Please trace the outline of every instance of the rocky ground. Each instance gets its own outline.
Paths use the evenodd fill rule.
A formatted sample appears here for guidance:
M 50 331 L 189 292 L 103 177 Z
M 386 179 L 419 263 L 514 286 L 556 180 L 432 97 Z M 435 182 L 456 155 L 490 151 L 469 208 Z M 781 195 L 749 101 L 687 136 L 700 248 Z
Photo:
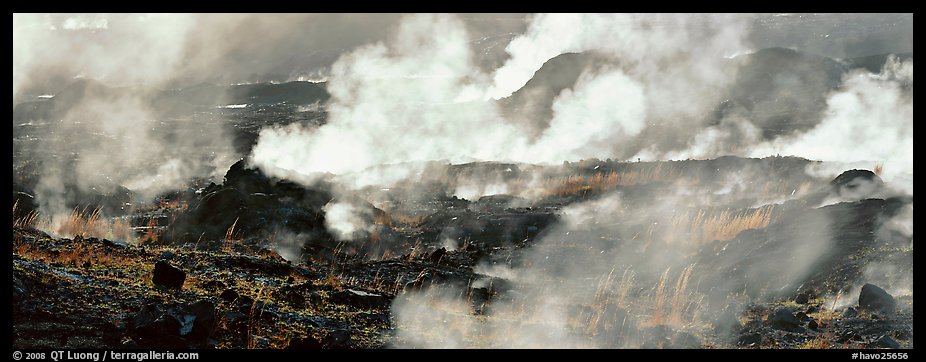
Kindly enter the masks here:
M 722 186 L 726 175 L 758 169 L 772 182 L 757 186 L 772 191 L 749 198 L 730 196 L 722 205 L 752 215 L 776 195 L 805 190 L 769 209 L 765 226 L 741 230 L 722 240 L 706 239 L 696 251 L 672 254 L 700 280 L 722 280 L 711 287 L 692 287 L 675 318 L 656 319 L 663 310 L 652 306 L 667 278 L 638 272 L 623 303 L 569 305 L 582 331 L 595 346 L 655 348 L 913 348 L 913 292 L 893 296 L 882 289 L 904 276 L 912 276 L 912 237 L 883 231 L 881 226 L 912 203 L 912 198 L 887 194 L 846 197 L 847 192 L 881 179 L 869 171 L 853 171 L 833 180 L 813 180 L 802 172 L 809 161 L 794 158 L 724 159 L 670 163 L 623 163 L 595 160 L 563 166 L 562 175 L 650 172 L 641 182 L 595 183 L 588 178 L 576 188 L 564 180 L 558 190 L 531 200 L 520 196 L 498 195 L 467 200 L 436 191 L 433 197 L 408 199 L 397 188 L 385 203 L 374 189 L 357 192 L 354 199 L 270 178 L 240 162 L 231 167 L 222 184 L 206 185 L 198 191 L 172 194 L 180 207 L 148 209 L 135 223 L 139 228 L 152 214 L 159 215 L 157 238 L 125 242 L 90 236 L 54 237 L 28 226 L 13 227 L 13 347 L 18 348 L 376 348 L 409 346 L 392 308 L 395 300 L 438 286 L 451 286 L 469 305 L 471 315 L 492 320 L 494 304 L 517 300 L 524 290 L 523 280 L 488 272 L 486 265 L 526 269 L 537 256 L 593 258 L 593 254 L 563 253 L 588 240 L 599 240 L 645 265 L 655 250 L 670 250 L 677 234 L 645 227 L 651 219 L 626 217 L 618 226 L 600 226 L 614 219 L 591 218 L 560 236 L 565 207 L 599 201 L 620 191 L 626 210 L 644 210 L 656 194 L 681 180 L 710 190 Z M 766 266 L 792 264 L 807 252 L 793 241 L 806 242 L 823 218 L 829 220 L 823 227 L 835 244 L 799 278 L 765 278 L 749 285 L 753 275 L 783 273 Z M 326 203 L 347 201 L 366 211 L 370 228 L 346 241 L 326 229 Z M 450 185 L 432 185 L 435 190 L 450 187 L 475 167 L 503 172 L 517 187 L 518 173 L 530 172 L 524 165 L 471 164 L 446 166 Z M 616 336 L 611 323 L 634 321 L 632 337 Z M 872 275 L 869 265 L 892 265 L 890 275 Z M 594 331 L 583 324 L 588 313 L 604 321 Z M 282 247 L 285 234 L 298 241 L 296 251 Z M 545 273 L 559 264 L 530 269 Z M 580 283 L 567 278 L 556 283 Z M 697 236 L 686 230 L 684 239 Z

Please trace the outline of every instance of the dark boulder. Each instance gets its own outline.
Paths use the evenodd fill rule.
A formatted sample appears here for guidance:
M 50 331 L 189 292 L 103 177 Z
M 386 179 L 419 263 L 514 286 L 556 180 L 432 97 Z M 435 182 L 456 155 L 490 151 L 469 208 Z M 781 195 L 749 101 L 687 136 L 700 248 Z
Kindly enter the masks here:
M 895 311 L 896 305 L 895 299 L 888 293 L 882 289 L 872 284 L 865 284 L 862 288 L 859 297 L 859 309 L 886 314 L 891 314 Z
M 146 338 L 161 338 L 165 336 L 180 336 L 180 331 L 182 324 L 177 318 L 163 310 L 160 306 L 153 304 L 145 304 L 135 315 L 129 323 L 131 333 L 139 337 Z
M 216 309 L 213 302 L 202 300 L 184 307 L 183 320 L 184 324 L 181 328 L 181 334 L 192 340 L 202 341 L 212 336 L 216 328 Z
M 157 286 L 162 286 L 171 289 L 181 289 L 186 277 L 186 273 L 180 269 L 171 265 L 167 261 L 159 260 L 155 265 L 153 272 L 153 277 L 152 282 Z
M 238 299 L 239 298 L 239 294 L 233 289 L 226 289 L 221 293 L 219 297 L 223 300 L 227 301 L 228 302 L 232 302 Z
M 282 230 L 301 235 L 322 249 L 337 244 L 324 227 L 325 215 L 323 208 L 332 198 L 331 193 L 323 189 L 302 186 L 292 182 L 269 177 L 257 168 L 248 168 L 245 161 L 241 160 L 231 166 L 222 185 L 209 185 L 197 199 L 192 200 L 188 209 L 179 215 L 166 233 L 172 243 L 225 240 L 230 230 L 231 237 L 237 240 L 255 237 L 266 237 Z
M 331 301 L 338 304 L 345 304 L 360 308 L 372 308 L 387 307 L 390 303 L 391 300 L 387 297 L 382 295 L 353 289 L 345 289 L 342 291 L 336 292 L 331 295 Z
M 748 334 L 742 335 L 737 339 L 737 346 L 751 347 L 758 348 L 761 344 L 762 338 L 761 334 L 757 333 L 752 333 Z
M 446 248 L 442 247 L 441 248 L 437 250 L 430 254 L 429 259 L 432 263 L 438 264 L 441 260 L 447 253 L 447 252 Z
M 234 188 L 224 188 L 205 195 L 183 215 L 195 230 L 201 232 L 195 236 L 208 240 L 224 239 L 229 229 L 234 223 L 237 233 L 241 234 L 242 230 L 246 231 L 246 222 L 237 223 L 243 218 L 247 220 L 247 207 L 244 195 Z
M 883 188 L 883 181 L 878 175 L 871 171 L 867 170 L 852 169 L 844 172 L 832 180 L 830 184 L 834 193 L 842 197 L 854 199 L 865 199 Z
M 266 194 L 271 192 L 273 180 L 258 169 L 254 168 L 249 168 L 245 159 L 241 159 L 229 167 L 224 177 L 223 187 L 236 188 L 245 194 L 260 193 Z
M 801 321 L 794 315 L 790 309 L 786 308 L 780 308 L 767 316 L 766 323 L 775 329 L 794 332 L 797 332 L 801 330 Z
M 886 335 L 882 335 L 882 336 L 871 344 L 872 347 L 879 348 L 899 349 L 901 347 L 898 342 L 894 341 L 893 339 Z
M 794 298 L 794 302 L 798 304 L 805 304 L 809 303 L 810 299 L 810 297 L 809 293 L 803 292 L 801 293 L 800 293 Z
M 324 339 L 324 343 L 327 348 L 336 349 L 345 349 L 350 347 L 352 335 L 351 331 L 348 329 L 342 329 L 333 329 L 328 331 L 328 333 Z

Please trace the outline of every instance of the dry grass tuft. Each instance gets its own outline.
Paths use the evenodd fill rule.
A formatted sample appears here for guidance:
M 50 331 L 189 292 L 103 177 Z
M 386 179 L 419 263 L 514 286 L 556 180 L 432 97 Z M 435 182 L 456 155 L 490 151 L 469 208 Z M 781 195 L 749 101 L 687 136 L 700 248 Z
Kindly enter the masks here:
M 542 181 L 539 187 L 541 191 L 541 196 L 546 197 L 554 196 L 561 197 L 565 196 L 584 195 L 590 193 L 598 193 L 613 190 L 620 186 L 629 186 L 667 180 L 678 176 L 678 172 L 672 170 L 668 167 L 664 167 L 664 163 L 660 163 L 655 167 L 649 170 L 612 171 L 607 173 L 598 172 L 591 176 L 574 175 L 557 178 L 552 178 Z
M 739 213 L 734 213 L 729 209 L 713 214 L 701 209 L 694 217 L 690 218 L 685 214 L 673 220 L 673 226 L 684 230 L 689 242 L 696 245 L 715 240 L 729 240 L 735 238 L 740 232 L 750 229 L 759 229 L 767 227 L 771 223 L 774 206 L 770 205 Z
M 235 229 L 239 218 L 236 218 L 232 225 L 227 229 L 223 245 L 223 250 L 227 253 L 232 251 L 232 244 L 237 241 L 234 238 Z
M 798 347 L 800 349 L 830 349 L 836 347 L 834 332 L 833 334 L 828 328 L 824 333 L 820 333 L 814 338 L 805 342 Z
M 677 325 L 681 325 L 683 323 L 682 319 L 682 315 L 687 306 L 686 300 L 688 300 L 688 295 L 686 292 L 690 276 L 695 265 L 691 264 L 681 273 L 677 281 L 671 305 L 671 312 L 669 316 L 669 323 Z
M 265 303 L 261 303 L 260 310 L 257 310 L 257 305 L 263 295 L 262 295 L 264 287 L 262 286 L 252 304 L 249 310 L 247 336 L 247 349 L 254 349 L 259 348 L 256 337 L 259 335 L 261 328 L 261 319 L 264 309 Z
M 109 268 L 125 268 L 125 266 L 132 263 L 132 259 L 121 255 L 112 254 L 81 241 L 75 241 L 73 244 L 61 249 L 46 249 L 32 243 L 22 242 L 14 244 L 13 249 L 13 253 L 30 260 L 39 260 L 46 264 L 58 263 L 65 266 L 79 268 L 86 266 Z
M 34 228 L 38 220 L 38 215 L 39 215 L 37 211 L 31 211 L 26 215 L 22 217 L 13 220 L 13 227 Z M 18 205 L 18 198 L 14 203 L 11 214 L 15 216 Z
M 82 209 L 76 208 L 68 215 L 53 217 L 42 217 L 39 213 L 34 211 L 22 217 L 13 220 L 13 227 L 32 228 L 45 231 L 55 235 L 67 237 L 94 237 L 117 240 L 131 241 L 135 240 L 133 231 L 129 222 L 122 219 L 108 219 L 101 216 L 101 206 L 91 210 L 85 207 Z M 13 206 L 14 214 L 18 205 L 18 201 Z
M 665 323 L 665 309 L 666 293 L 665 289 L 671 267 L 670 267 L 662 274 L 655 288 L 654 295 L 653 313 L 648 325 L 660 325 Z

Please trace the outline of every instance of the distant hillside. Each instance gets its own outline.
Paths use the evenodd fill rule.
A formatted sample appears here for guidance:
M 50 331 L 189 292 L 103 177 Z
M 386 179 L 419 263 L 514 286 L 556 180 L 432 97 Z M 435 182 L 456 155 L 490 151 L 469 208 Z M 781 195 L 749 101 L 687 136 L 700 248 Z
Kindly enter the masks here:
M 844 60 L 848 67 L 853 68 L 863 68 L 873 73 L 879 72 L 889 56 L 894 54 L 900 61 L 913 60 L 913 53 L 897 53 L 895 54 L 889 53 L 887 54 L 879 54 L 862 57 L 849 58 Z
M 554 100 L 563 90 L 572 88 L 583 71 L 588 68 L 613 62 L 602 55 L 594 53 L 566 53 L 557 56 L 547 61 L 543 65 L 524 86 L 508 97 L 499 100 L 499 105 L 507 118 L 519 121 L 528 126 L 525 128 L 531 130 L 530 137 L 536 137 L 549 123 L 553 116 L 551 107 Z
M 706 115 L 701 121 L 709 124 L 718 122 L 724 117 L 738 115 L 749 118 L 761 129 L 766 138 L 772 138 L 798 130 L 809 128 L 819 122 L 826 105 L 826 95 L 840 86 L 843 75 L 851 69 L 862 68 L 878 73 L 889 54 L 839 60 L 783 48 L 769 48 L 728 60 L 725 64 L 736 77 L 722 103 L 717 106 L 714 113 Z M 525 122 L 538 134 L 552 119 L 552 103 L 563 90 L 572 88 L 585 69 L 615 62 L 602 55 L 591 53 L 566 53 L 548 60 L 523 87 L 509 96 L 498 101 L 503 112 L 513 119 Z M 912 52 L 897 55 L 902 59 L 912 59 Z

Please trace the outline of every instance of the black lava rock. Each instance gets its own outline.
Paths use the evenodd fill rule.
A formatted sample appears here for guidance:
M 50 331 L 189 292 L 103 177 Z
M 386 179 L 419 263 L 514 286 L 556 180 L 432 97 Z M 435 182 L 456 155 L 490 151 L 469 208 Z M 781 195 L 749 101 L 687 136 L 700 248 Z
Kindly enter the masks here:
M 239 294 L 233 289 L 227 289 L 220 294 L 220 298 L 231 303 L 239 298 Z
M 329 330 L 327 335 L 324 340 L 325 344 L 328 348 L 341 349 L 348 348 L 351 341 L 351 331 L 347 329 L 332 329 L 334 330 Z
M 143 307 L 133 318 L 130 325 L 133 333 L 139 337 L 148 338 L 161 338 L 165 336 L 180 336 L 180 331 L 182 323 L 175 317 L 168 313 L 158 306 L 153 304 L 148 304 Z
M 370 308 L 385 307 L 389 305 L 391 301 L 388 297 L 378 294 L 352 289 L 345 289 L 345 290 L 333 293 L 331 297 L 332 302 L 339 304 L 345 304 L 361 308 Z
M 153 272 L 153 277 L 152 281 L 155 285 L 173 289 L 181 289 L 187 274 L 180 269 L 171 265 L 165 261 L 159 260 L 155 265 Z
M 446 248 L 442 247 L 431 254 L 429 258 L 431 262 L 436 264 L 440 262 L 440 261 L 444 256 L 447 252 Z
M 216 309 L 214 303 L 206 300 L 202 300 L 186 307 L 186 321 L 192 317 L 192 325 L 187 337 L 192 340 L 204 340 L 212 336 L 215 331 L 216 325 Z
M 737 341 L 737 345 L 741 346 L 752 347 L 759 347 L 762 339 L 760 334 L 756 333 L 752 333 L 750 334 L 746 334 L 739 337 Z
M 766 318 L 766 322 L 773 328 L 781 330 L 794 332 L 800 330 L 801 321 L 794 315 L 790 309 L 786 308 L 780 308 Z
M 892 296 L 882 289 L 872 284 L 865 284 L 862 289 L 859 295 L 859 309 L 882 313 L 883 314 L 892 314 L 895 310 L 896 306 L 896 302 Z
M 800 293 L 795 297 L 794 302 L 800 304 L 806 304 L 809 302 L 810 298 L 809 294 L 804 292 Z
M 871 345 L 874 347 L 883 348 L 898 349 L 902 347 L 895 341 L 887 335 L 883 335 Z
M 883 180 L 872 171 L 866 170 L 853 169 L 844 172 L 830 182 L 834 192 L 843 197 L 850 197 L 856 199 L 862 199 L 870 196 L 883 187 Z

